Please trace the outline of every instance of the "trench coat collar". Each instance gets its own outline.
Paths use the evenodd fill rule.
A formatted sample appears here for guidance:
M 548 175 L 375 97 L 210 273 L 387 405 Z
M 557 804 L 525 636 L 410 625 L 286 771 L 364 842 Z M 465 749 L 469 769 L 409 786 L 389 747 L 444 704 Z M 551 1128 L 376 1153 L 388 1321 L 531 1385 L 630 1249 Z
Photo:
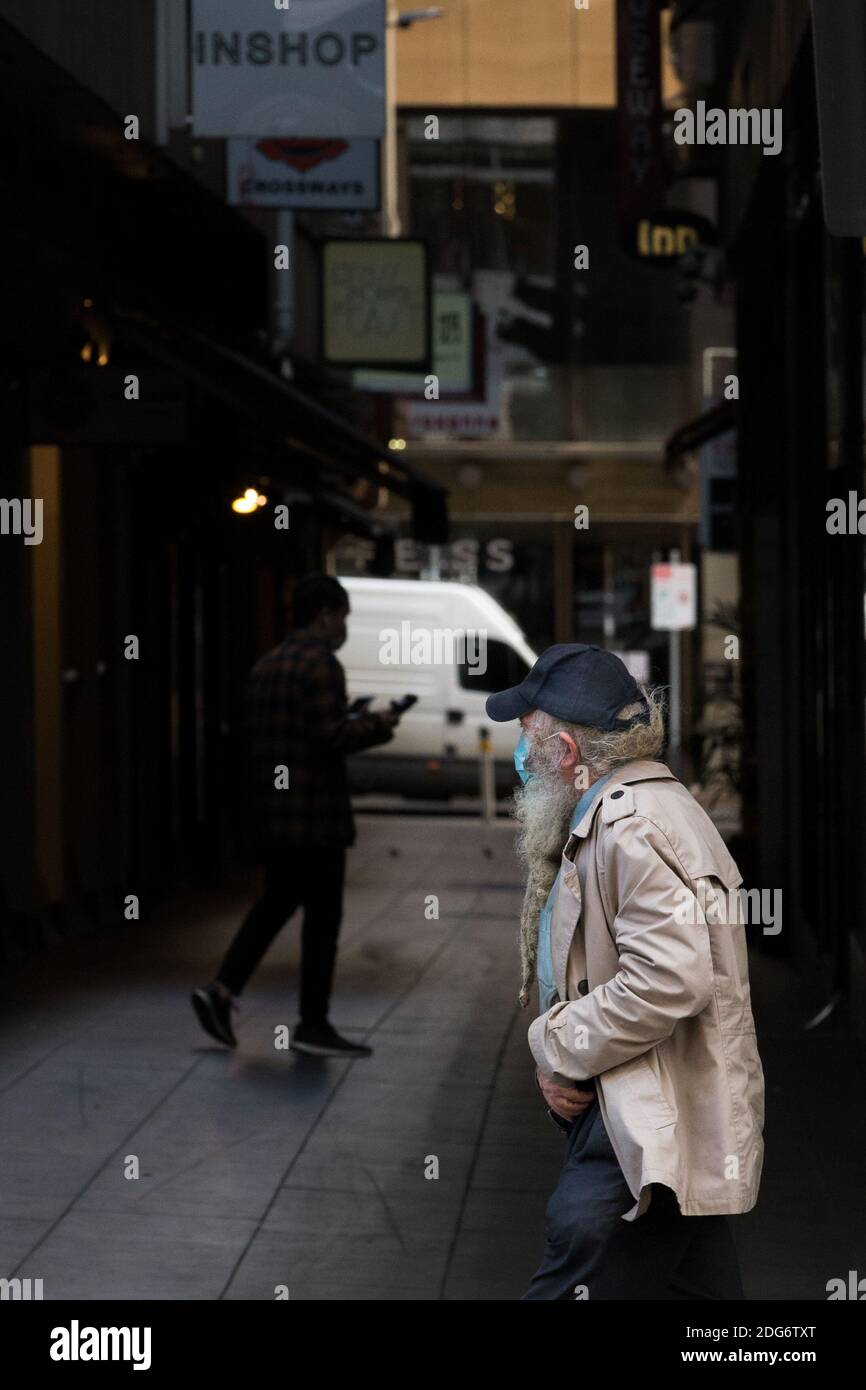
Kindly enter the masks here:
M 617 786 L 626 785 L 646 780 L 676 779 L 674 774 L 664 763 L 647 760 L 633 760 L 612 771 L 613 772 L 603 794 L 595 798 L 592 804 L 572 832 L 572 837 L 585 838 L 590 832 L 598 808 Z

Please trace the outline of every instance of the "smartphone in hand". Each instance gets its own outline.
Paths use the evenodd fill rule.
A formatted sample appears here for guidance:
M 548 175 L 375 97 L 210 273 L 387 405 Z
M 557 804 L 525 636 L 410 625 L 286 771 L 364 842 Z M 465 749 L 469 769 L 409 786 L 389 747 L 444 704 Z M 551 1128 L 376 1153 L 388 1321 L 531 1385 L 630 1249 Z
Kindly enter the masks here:
M 408 694 L 397 700 L 390 701 L 390 708 L 393 713 L 401 715 L 417 702 L 418 697 L 412 694 Z

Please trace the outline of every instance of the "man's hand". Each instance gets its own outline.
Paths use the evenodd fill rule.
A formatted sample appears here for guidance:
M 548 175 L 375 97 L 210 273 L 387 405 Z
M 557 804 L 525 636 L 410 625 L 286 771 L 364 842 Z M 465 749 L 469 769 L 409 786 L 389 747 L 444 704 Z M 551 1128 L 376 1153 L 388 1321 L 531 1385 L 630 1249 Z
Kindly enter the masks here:
M 536 1067 L 536 1082 L 548 1106 L 562 1118 L 572 1122 L 580 1117 L 596 1098 L 595 1089 L 580 1091 L 578 1082 L 575 1087 L 564 1088 L 553 1082 L 551 1078 Z
M 398 724 L 400 719 L 400 714 L 391 710 L 386 711 L 377 712 L 380 720 L 385 727 L 392 728 Z

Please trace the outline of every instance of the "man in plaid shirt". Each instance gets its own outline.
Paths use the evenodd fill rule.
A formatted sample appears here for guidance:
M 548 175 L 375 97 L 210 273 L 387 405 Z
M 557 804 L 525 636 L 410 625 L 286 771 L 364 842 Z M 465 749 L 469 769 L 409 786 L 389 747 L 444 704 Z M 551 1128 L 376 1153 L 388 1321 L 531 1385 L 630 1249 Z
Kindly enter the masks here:
M 355 840 L 346 764 L 347 755 L 390 740 L 399 717 L 395 712 L 349 714 L 343 669 L 333 653 L 345 642 L 349 601 L 347 591 L 331 576 L 309 575 L 299 581 L 294 594 L 295 631 L 254 665 L 246 689 L 246 717 L 252 811 L 251 840 L 264 864 L 264 892 L 244 920 L 212 984 L 193 992 L 192 1001 L 202 1027 L 219 1041 L 236 1046 L 229 1010 L 271 942 L 299 906 L 304 906 L 299 1025 L 294 1029 L 290 1045 L 296 1051 L 329 1056 L 367 1056 L 372 1049 L 340 1037 L 327 1018 L 341 920 L 346 848 Z

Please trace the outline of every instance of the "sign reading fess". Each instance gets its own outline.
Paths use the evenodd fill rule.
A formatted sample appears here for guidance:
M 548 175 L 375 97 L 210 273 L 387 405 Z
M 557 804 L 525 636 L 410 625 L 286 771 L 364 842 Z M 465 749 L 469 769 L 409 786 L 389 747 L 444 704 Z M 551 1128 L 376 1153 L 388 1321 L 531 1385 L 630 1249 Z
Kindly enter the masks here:
M 659 563 L 651 566 L 651 626 L 653 630 L 674 631 L 692 629 L 697 625 L 697 599 L 696 566 L 689 563 Z
M 277 8 L 271 0 L 193 0 L 192 59 L 194 132 L 201 136 L 297 136 L 379 138 L 384 134 L 385 96 L 385 0 L 292 0 L 288 9 Z

